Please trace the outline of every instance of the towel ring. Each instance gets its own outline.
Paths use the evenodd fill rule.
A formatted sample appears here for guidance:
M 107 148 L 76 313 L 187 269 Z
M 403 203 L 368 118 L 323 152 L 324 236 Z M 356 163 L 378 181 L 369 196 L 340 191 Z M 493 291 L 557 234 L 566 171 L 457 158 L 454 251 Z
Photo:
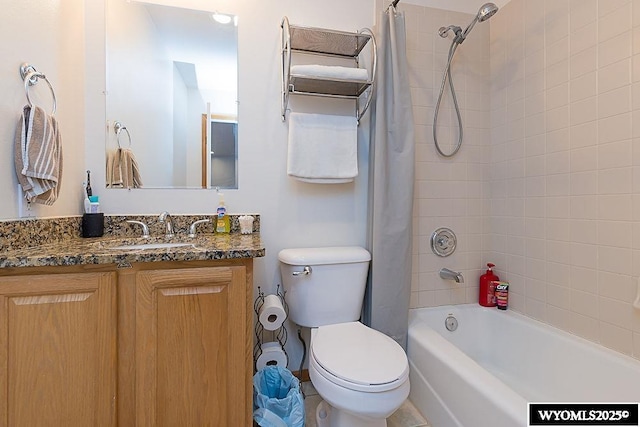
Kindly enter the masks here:
M 122 125 L 122 123 L 118 121 L 117 120 L 114 124 L 114 128 L 116 136 L 116 141 L 119 148 L 122 148 L 120 142 L 119 138 L 121 131 L 125 131 L 127 135 L 129 142 L 129 146 L 130 148 L 132 144 L 131 140 L 131 136 L 126 126 Z
M 23 63 L 20 67 L 20 74 L 24 82 L 24 87 L 27 99 L 29 106 L 33 107 L 34 106 L 30 98 L 29 87 L 37 84 L 39 79 L 43 79 L 47 84 L 51 92 L 53 100 L 53 106 L 52 110 L 51 115 L 54 115 L 56 111 L 57 103 L 55 92 L 50 82 L 43 73 L 38 72 L 33 66 L 27 63 Z

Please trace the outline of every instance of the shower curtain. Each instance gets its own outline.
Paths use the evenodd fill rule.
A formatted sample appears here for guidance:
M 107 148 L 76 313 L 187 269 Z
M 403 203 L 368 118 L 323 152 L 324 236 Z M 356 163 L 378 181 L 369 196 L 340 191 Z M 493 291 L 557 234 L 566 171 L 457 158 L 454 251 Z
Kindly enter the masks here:
M 377 38 L 379 42 L 376 96 L 371 115 L 371 142 L 369 170 L 368 248 L 372 255 L 363 320 L 366 324 L 388 335 L 406 348 L 409 303 L 411 290 L 412 264 L 412 222 L 414 175 L 414 139 L 413 120 L 406 54 L 405 14 L 396 12 L 395 8 L 391 7 L 380 15 Z

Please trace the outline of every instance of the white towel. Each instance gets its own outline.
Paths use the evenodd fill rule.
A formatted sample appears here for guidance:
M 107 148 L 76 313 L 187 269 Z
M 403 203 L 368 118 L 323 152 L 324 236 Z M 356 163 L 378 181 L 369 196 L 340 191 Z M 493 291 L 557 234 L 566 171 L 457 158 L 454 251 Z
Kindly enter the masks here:
M 42 108 L 35 106 L 25 106 L 18 125 L 15 137 L 15 144 L 14 161 L 17 178 L 23 190 L 28 201 L 52 206 L 58 197 L 62 179 L 62 143 L 57 121 L 53 116 L 49 116 Z
M 359 68 L 336 66 L 314 65 L 295 65 L 291 67 L 291 74 L 301 76 L 325 78 L 330 78 L 342 80 L 347 80 L 365 82 L 369 80 L 368 72 L 367 69 Z
M 289 117 L 288 156 L 287 171 L 288 175 L 306 182 L 325 183 L 339 183 L 352 181 L 358 174 L 357 157 L 357 119 L 353 116 L 343 116 L 297 113 L 291 113 Z

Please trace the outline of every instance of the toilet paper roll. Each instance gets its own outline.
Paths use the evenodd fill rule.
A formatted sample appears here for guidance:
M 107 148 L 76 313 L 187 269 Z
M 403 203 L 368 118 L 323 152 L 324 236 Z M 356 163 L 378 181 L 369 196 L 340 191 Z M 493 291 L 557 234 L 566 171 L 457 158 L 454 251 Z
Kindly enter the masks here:
M 278 342 L 268 342 L 261 345 L 262 353 L 258 358 L 256 364 L 256 368 L 259 370 L 267 366 L 272 366 L 274 365 L 286 368 L 288 361 L 287 356 Z
M 269 295 L 264 298 L 264 303 L 260 309 L 259 316 L 259 322 L 263 325 L 266 330 L 273 331 L 281 327 L 286 317 L 286 313 L 280 299 L 277 295 Z

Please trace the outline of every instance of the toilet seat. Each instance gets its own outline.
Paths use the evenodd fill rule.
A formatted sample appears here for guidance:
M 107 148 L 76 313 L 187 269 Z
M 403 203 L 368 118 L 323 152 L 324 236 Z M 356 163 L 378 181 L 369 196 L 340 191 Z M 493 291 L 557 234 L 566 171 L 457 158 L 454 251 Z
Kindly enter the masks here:
M 354 390 L 369 392 L 380 392 L 397 388 L 407 380 L 409 372 L 409 367 L 406 355 L 401 346 L 385 334 L 370 328 L 359 322 L 348 322 L 318 327 L 314 332 L 310 355 L 320 374 L 335 384 Z

